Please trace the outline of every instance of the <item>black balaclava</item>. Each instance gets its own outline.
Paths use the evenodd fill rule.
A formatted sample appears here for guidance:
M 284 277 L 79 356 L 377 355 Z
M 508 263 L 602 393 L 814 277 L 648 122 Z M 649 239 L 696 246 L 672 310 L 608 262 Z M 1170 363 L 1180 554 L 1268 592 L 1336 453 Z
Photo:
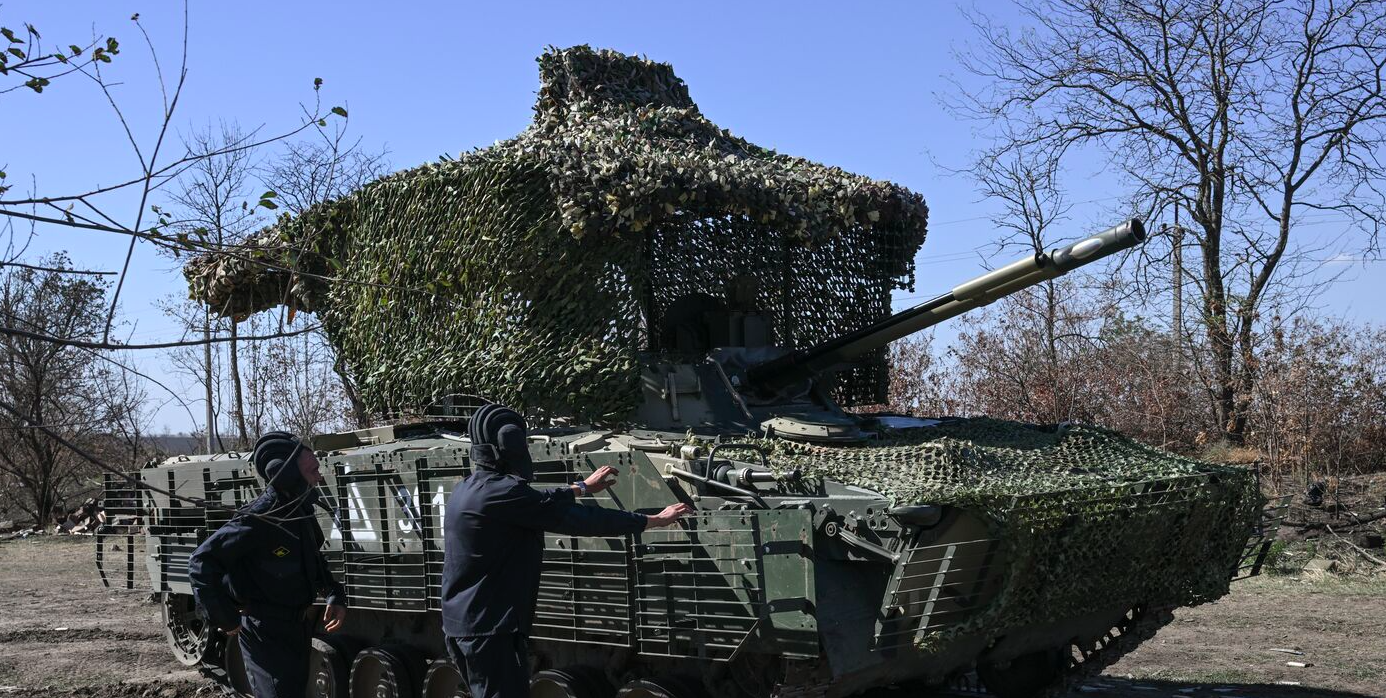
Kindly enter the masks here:
M 298 466 L 297 456 L 305 447 L 297 437 L 287 432 L 275 431 L 264 434 L 257 440 L 252 457 L 254 466 L 261 477 L 278 492 L 294 497 L 298 497 L 304 494 L 309 484 L 304 480 Z
M 523 418 L 512 409 L 494 403 L 481 406 L 469 421 L 468 430 L 472 446 L 472 460 L 477 466 L 505 474 L 512 474 L 526 481 L 533 480 L 533 467 L 528 448 L 527 426 Z

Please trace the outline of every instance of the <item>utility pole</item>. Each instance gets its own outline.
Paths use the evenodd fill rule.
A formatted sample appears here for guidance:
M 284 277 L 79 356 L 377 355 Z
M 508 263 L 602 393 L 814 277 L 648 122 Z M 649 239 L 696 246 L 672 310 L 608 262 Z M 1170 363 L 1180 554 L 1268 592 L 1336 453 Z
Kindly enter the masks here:
M 1173 275 L 1172 282 L 1172 325 L 1174 341 L 1174 354 L 1173 361 L 1176 372 L 1181 368 L 1183 348 L 1182 275 L 1182 243 L 1184 232 L 1179 220 L 1179 204 L 1177 200 L 1174 204 L 1174 220 L 1172 248 Z
M 209 455 L 213 453 L 213 425 L 214 421 L 213 398 L 211 342 L 210 315 L 209 309 L 204 306 L 204 344 L 205 378 L 206 415 L 205 438 L 205 452 Z

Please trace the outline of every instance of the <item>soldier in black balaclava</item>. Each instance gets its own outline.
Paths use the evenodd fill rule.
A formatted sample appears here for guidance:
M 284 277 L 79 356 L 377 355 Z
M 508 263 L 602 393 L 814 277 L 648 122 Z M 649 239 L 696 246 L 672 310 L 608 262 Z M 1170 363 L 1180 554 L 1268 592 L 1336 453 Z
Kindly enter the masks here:
M 536 490 L 528 485 L 533 476 L 525 420 L 511 409 L 492 404 L 481 407 L 469 423 L 471 475 L 457 485 L 447 503 L 445 517 L 445 556 L 442 586 L 442 614 L 448 652 L 461 672 L 473 698 L 522 698 L 529 695 L 529 668 L 527 647 L 538 589 L 545 531 L 577 536 L 615 536 L 672 524 L 690 509 L 678 503 L 653 516 L 577 504 L 576 497 L 605 490 L 619 473 L 605 465 L 583 481 L 552 490 Z
M 332 577 L 320 550 L 325 538 L 313 511 L 322 479 L 315 454 L 291 433 L 271 432 L 258 439 L 252 459 L 257 472 L 267 483 L 263 494 L 206 539 L 191 556 L 188 568 L 195 599 L 212 625 L 238 641 L 255 698 L 304 698 L 307 689 L 312 633 L 316 623 L 309 611 L 320 592 L 327 601 L 322 619 L 328 632 L 336 632 L 346 618 L 346 593 Z

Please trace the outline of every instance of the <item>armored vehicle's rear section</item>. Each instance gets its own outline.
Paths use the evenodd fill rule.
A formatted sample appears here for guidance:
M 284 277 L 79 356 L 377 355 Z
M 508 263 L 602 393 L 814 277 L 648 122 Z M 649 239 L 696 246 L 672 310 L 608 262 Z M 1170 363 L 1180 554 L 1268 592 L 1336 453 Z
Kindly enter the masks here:
M 845 696 L 885 685 L 935 686 L 973 672 L 1004 698 L 1050 693 L 1110 662 L 1166 621 L 1170 607 L 1216 599 L 1265 552 L 1263 501 L 1249 472 L 1181 459 L 1092 427 L 857 415 L 845 408 L 884 401 L 887 342 L 1142 242 L 1138 220 L 1002 267 L 902 313 L 890 314 L 892 289 L 913 288 L 913 259 L 924 239 L 927 210 L 921 197 L 900 187 L 778 154 L 734 137 L 704 119 L 669 66 L 579 46 L 541 56 L 542 85 L 532 128 L 491 148 L 395 174 L 271 227 L 244 255 L 201 257 L 186 268 L 192 294 L 220 315 L 236 318 L 283 303 L 316 313 L 369 403 L 385 411 L 440 404 L 452 420 L 318 437 L 313 443 L 325 467 L 329 556 L 353 607 L 343 633 L 314 640 L 317 696 L 459 696 L 457 671 L 444 658 L 439 610 L 443 507 L 455 483 L 467 476 L 466 405 L 447 396 L 478 393 L 528 413 L 539 484 L 566 484 L 608 464 L 622 472 L 618 486 L 585 503 L 647 512 L 681 500 L 696 510 L 679 528 L 606 539 L 547 537 L 533 652 L 536 697 Z M 180 660 L 209 667 L 243 688 L 236 652 L 208 630 L 190 600 L 185 561 L 195 545 L 260 491 L 241 455 L 173 460 L 136 473 L 138 488 L 112 479 L 112 496 L 128 501 L 127 526 L 103 542 L 103 571 L 129 585 L 140 570 L 128 552 L 142 525 L 150 588 L 164 600 L 170 642 Z

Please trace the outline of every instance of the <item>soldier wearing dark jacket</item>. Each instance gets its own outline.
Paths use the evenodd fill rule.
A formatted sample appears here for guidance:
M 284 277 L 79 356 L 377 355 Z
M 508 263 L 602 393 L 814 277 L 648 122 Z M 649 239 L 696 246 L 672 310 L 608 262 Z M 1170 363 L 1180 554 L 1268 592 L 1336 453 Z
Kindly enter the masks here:
M 605 490 L 617 474 L 613 468 L 602 467 L 584 481 L 552 490 L 536 490 L 528 484 L 533 475 L 524 420 L 515 412 L 497 405 L 482 406 L 469 422 L 471 475 L 456 486 L 447 503 L 445 517 L 445 558 L 442 585 L 442 616 L 448 651 L 470 688 L 472 698 L 522 698 L 529 695 L 529 670 L 527 646 L 538 590 L 545 531 L 580 536 L 614 536 L 672 524 L 689 509 L 681 503 L 651 515 L 579 505 L 576 496 Z
M 332 577 L 320 550 L 325 538 L 313 511 L 318 492 L 315 486 L 322 481 L 315 455 L 291 434 L 274 431 L 258 440 L 253 457 L 254 466 L 267 483 L 263 494 L 205 540 L 189 559 L 189 575 L 196 600 L 213 626 L 239 641 L 245 667 L 256 698 L 302 698 L 307 690 L 313 623 L 308 611 L 320 593 L 326 597 L 325 629 L 331 633 L 340 627 L 345 617 L 346 592 Z

